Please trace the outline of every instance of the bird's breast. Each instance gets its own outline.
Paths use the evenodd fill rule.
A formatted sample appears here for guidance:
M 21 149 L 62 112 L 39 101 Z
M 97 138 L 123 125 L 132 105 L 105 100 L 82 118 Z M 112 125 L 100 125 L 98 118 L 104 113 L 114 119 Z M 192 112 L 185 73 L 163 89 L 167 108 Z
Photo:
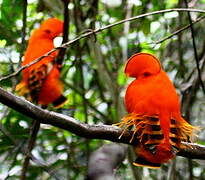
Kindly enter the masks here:
M 171 112 L 180 111 L 180 108 L 179 99 L 173 86 L 169 79 L 165 78 L 167 77 L 162 78 L 158 77 L 154 77 L 146 80 L 140 80 L 136 79 L 128 86 L 125 97 L 125 104 L 128 112 L 131 113 L 133 112 L 139 114 L 150 114 L 148 115 L 158 114 L 162 111 L 167 110 L 165 111 Z

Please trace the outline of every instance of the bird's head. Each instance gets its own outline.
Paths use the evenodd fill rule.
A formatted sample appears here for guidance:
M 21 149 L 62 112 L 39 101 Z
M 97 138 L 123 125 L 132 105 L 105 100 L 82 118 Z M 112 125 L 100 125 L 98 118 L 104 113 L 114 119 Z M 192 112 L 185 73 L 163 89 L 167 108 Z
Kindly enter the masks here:
M 63 21 L 60 20 L 56 18 L 50 18 L 46 20 L 41 24 L 40 29 L 43 33 L 45 37 L 49 37 L 47 38 L 53 39 L 63 33 Z
M 154 56 L 150 54 L 146 53 L 137 53 L 130 57 L 127 61 L 124 72 L 129 77 L 139 78 L 140 77 L 146 77 L 157 74 L 161 71 L 161 65 L 158 59 Z

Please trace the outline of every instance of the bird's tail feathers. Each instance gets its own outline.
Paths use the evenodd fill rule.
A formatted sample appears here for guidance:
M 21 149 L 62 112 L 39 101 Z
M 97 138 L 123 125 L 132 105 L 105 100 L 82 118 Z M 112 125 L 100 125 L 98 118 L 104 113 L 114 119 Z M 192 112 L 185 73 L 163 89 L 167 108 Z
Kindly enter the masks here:
M 160 168 L 161 164 L 159 163 L 150 162 L 150 161 L 143 157 L 138 156 L 134 163 L 133 164 L 133 165 L 138 166 L 146 167 L 151 168 L 155 168 L 153 169 Z
M 59 108 L 64 105 L 67 101 L 67 98 L 64 96 L 62 95 L 60 96 L 52 103 L 55 108 Z

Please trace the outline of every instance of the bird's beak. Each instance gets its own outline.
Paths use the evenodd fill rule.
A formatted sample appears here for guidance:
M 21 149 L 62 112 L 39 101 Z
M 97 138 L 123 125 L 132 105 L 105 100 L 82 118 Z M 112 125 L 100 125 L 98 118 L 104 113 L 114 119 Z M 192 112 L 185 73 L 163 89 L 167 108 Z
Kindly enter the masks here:
M 56 37 L 62 37 L 63 35 L 63 33 L 61 33 Z
M 125 75 L 127 78 L 131 76 L 130 75 L 129 73 L 125 73 Z

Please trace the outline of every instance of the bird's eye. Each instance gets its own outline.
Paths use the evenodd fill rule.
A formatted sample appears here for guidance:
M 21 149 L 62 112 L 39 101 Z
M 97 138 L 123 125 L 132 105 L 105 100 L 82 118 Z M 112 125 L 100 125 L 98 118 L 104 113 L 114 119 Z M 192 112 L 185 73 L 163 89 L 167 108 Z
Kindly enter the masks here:
M 151 75 L 151 73 L 147 72 L 145 72 L 143 73 L 144 77 L 147 77 Z
M 47 30 L 44 31 L 48 34 L 52 33 L 51 32 L 51 31 L 47 29 Z

